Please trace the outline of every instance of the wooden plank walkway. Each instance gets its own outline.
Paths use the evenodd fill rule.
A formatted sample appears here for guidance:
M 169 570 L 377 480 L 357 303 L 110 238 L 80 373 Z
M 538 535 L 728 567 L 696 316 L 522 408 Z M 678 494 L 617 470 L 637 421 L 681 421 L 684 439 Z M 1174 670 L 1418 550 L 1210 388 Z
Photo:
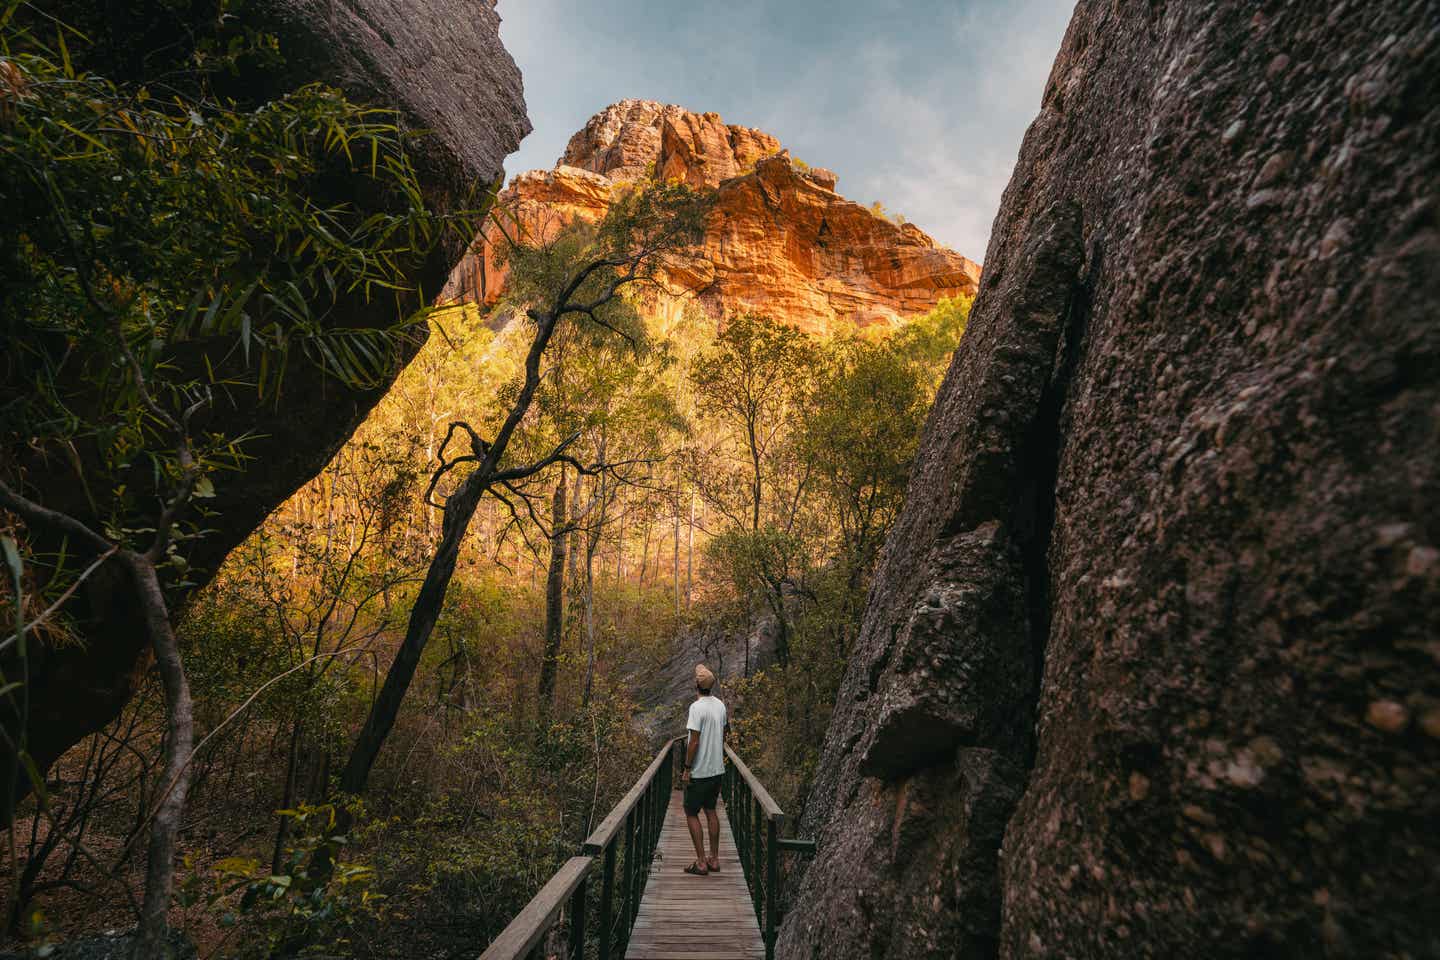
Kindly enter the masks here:
M 718 810 L 721 828 L 721 872 L 699 878 L 682 872 L 695 858 L 682 806 L 682 793 L 672 792 L 665 816 L 655 861 L 650 872 L 626 954 L 627 960 L 763 960 L 766 952 L 722 801 Z

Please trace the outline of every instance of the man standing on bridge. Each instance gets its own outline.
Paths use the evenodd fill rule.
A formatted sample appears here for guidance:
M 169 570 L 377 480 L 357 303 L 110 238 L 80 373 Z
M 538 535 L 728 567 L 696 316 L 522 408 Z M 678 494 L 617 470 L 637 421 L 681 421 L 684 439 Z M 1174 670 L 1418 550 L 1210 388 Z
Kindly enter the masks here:
M 701 664 L 694 669 L 698 698 L 690 705 L 687 723 L 689 734 L 683 781 L 686 785 L 683 805 L 696 855 L 695 861 L 685 868 L 685 873 L 700 876 L 719 871 L 719 840 L 720 826 L 716 810 L 724 771 L 724 735 L 727 724 L 727 711 L 723 702 L 711 694 L 716 678 L 708 668 Z M 707 860 L 699 814 L 703 807 L 707 818 L 711 853 Z

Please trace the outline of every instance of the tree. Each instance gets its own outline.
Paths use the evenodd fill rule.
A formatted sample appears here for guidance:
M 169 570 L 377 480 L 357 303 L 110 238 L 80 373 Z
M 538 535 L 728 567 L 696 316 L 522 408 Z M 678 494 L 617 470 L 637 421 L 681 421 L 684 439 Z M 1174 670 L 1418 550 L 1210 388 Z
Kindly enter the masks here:
M 786 597 L 793 587 L 804 539 L 796 528 L 809 470 L 793 456 L 797 449 L 789 441 L 801 410 L 808 402 L 810 374 L 819 356 L 816 344 L 803 332 L 760 316 L 742 315 L 730 319 L 712 346 L 692 362 L 690 374 L 700 411 L 718 421 L 735 438 L 730 456 L 725 438 L 709 451 L 699 451 L 690 478 L 706 502 L 727 518 L 727 531 L 710 545 L 710 553 L 744 596 L 755 590 L 776 621 L 776 657 L 782 664 L 788 661 L 791 627 Z M 745 461 L 746 481 L 739 485 L 727 467 L 737 459 Z
M 544 627 L 544 644 L 538 690 L 539 711 L 542 717 L 548 717 L 554 704 L 556 676 L 561 644 L 564 632 L 564 582 L 569 540 L 573 526 L 567 521 L 565 472 L 562 464 L 554 489 L 549 537 L 550 559 L 547 572 Z
M 701 410 L 738 430 L 750 468 L 748 497 L 749 529 L 759 531 L 764 502 L 767 461 L 803 401 L 806 387 L 802 373 L 816 357 L 814 345 L 803 332 L 763 317 L 746 314 L 730 318 L 713 345 L 693 362 L 690 374 Z M 712 494 L 710 500 L 728 512 L 733 511 L 720 495 Z
M 902 504 L 919 435 L 929 405 L 930 371 L 892 343 L 875 344 L 855 339 L 832 343 L 796 440 L 803 458 L 813 471 L 816 492 L 838 535 L 838 560 L 844 584 L 837 653 L 848 657 L 850 631 L 857 623 L 865 585 L 883 539 Z
M 542 361 L 554 335 L 567 320 L 632 340 L 637 317 L 621 294 L 630 285 L 657 284 L 670 257 L 698 238 L 706 200 L 682 186 L 660 183 L 616 199 L 599 225 L 576 224 L 545 243 L 530 247 L 513 244 L 509 252 L 509 294 L 512 301 L 523 306 L 532 331 L 520 381 L 512 386 L 508 409 L 492 440 L 485 440 L 471 425 L 460 420 L 450 424 L 426 493 L 426 501 L 443 510 L 441 536 L 411 611 L 405 637 L 342 771 L 339 787 L 346 794 L 363 794 L 372 766 L 392 727 L 442 607 L 461 544 L 481 497 L 489 493 L 515 513 L 517 502 L 529 504 L 523 484 L 555 465 L 566 464 L 589 476 L 607 467 L 578 461 L 571 452 L 576 433 L 518 463 L 507 464 L 505 457 L 530 409 L 543 378 Z M 472 471 L 457 483 L 442 504 L 432 499 L 439 486 L 467 466 Z M 467 453 L 446 455 L 456 435 L 469 442 Z

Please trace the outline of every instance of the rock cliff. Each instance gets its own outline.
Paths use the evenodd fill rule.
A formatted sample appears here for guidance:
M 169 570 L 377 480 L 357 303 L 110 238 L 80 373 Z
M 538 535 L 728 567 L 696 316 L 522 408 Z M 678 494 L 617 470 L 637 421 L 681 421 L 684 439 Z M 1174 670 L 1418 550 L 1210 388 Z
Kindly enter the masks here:
M 352 99 L 399 111 L 400 120 L 422 137 L 415 155 L 429 204 L 442 211 L 470 206 L 476 191 L 500 179 L 502 162 L 529 130 L 518 69 L 498 39 L 499 18 L 490 2 L 426 0 L 401 6 L 382 0 L 356 0 L 338 5 L 309 0 L 267 0 L 246 5 L 239 21 L 207 17 L 199 8 L 177 15 L 174 4 L 153 0 L 121 5 L 64 0 L 44 11 L 82 29 L 89 42 L 72 44 L 77 66 L 137 85 L 161 76 L 166 84 L 184 83 L 198 43 L 213 41 L 212 31 L 238 24 L 275 35 L 282 59 L 244 60 L 238 75 L 214 78 L 243 108 L 303 83 L 319 81 L 342 87 Z M 215 416 L 230 435 L 250 434 L 245 450 L 253 463 L 242 482 L 218 484 L 208 534 L 189 547 L 190 579 L 203 584 L 226 554 L 274 509 L 322 468 L 384 393 L 384 387 L 353 391 L 297 362 L 281 387 L 283 407 L 238 392 Z M 109 723 L 129 698 L 148 658 L 130 588 L 106 567 L 80 593 L 70 608 L 86 644 L 42 649 L 30 659 L 30 751 L 42 769 L 81 738 Z M 45 503 L 99 525 L 86 485 L 50 451 L 35 451 L 26 438 L 0 433 L 0 467 Z M 414 294 L 398 306 L 386 298 L 366 299 L 358 290 L 324 306 L 346 327 L 391 326 L 401 312 L 421 306 Z M 202 353 L 211 353 L 217 376 L 253 381 L 230 345 L 196 340 L 165 359 L 181 369 L 205 370 Z M 438 291 L 462 251 L 437 249 L 410 277 L 419 290 Z M 0 746 L 0 790 L 5 790 L 16 765 Z M 373 209 L 377 199 L 356 189 L 350 199 L 360 210 Z M 15 718 L 0 712 L 0 723 L 9 726 Z M 0 383 L 0 404 L 12 386 Z
M 813 332 L 828 333 L 875 325 L 891 325 L 932 308 L 940 298 L 974 294 L 980 273 L 979 265 L 941 246 L 912 224 L 897 224 L 835 193 L 836 175 L 792 160 L 777 140 L 764 132 L 726 124 L 714 113 L 696 114 L 677 106 L 627 99 L 596 114 L 571 140 L 555 169 L 518 174 L 499 198 L 524 232 L 543 237 L 576 218 L 594 220 L 604 215 L 612 190 L 654 176 L 717 192 L 703 242 L 687 272 L 669 277 L 676 292 L 661 309 L 695 298 L 712 317 L 739 312 L 762 313 Z M 504 241 L 491 225 L 452 276 L 443 298 L 493 303 L 503 290 L 503 271 L 493 259 L 494 243 Z
M 1116 3 L 1080 0 L 996 220 L 978 300 L 925 432 L 905 509 L 887 543 L 801 828 L 821 842 L 779 938 L 779 957 L 1440 957 L 1440 831 L 1440 353 L 1440 15 L 1429 0 L 1325 3 Z

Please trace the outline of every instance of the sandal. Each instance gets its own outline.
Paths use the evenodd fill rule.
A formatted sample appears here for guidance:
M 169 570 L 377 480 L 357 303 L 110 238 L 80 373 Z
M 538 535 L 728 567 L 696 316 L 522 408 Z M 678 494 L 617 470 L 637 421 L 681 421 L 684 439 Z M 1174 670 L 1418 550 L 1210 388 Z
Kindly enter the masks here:
M 708 871 L 704 868 L 701 868 L 698 863 L 693 863 L 684 868 L 684 873 L 696 876 L 706 876 Z
M 713 858 L 707 861 L 707 871 L 710 873 L 720 872 L 720 867 L 718 858 Z

